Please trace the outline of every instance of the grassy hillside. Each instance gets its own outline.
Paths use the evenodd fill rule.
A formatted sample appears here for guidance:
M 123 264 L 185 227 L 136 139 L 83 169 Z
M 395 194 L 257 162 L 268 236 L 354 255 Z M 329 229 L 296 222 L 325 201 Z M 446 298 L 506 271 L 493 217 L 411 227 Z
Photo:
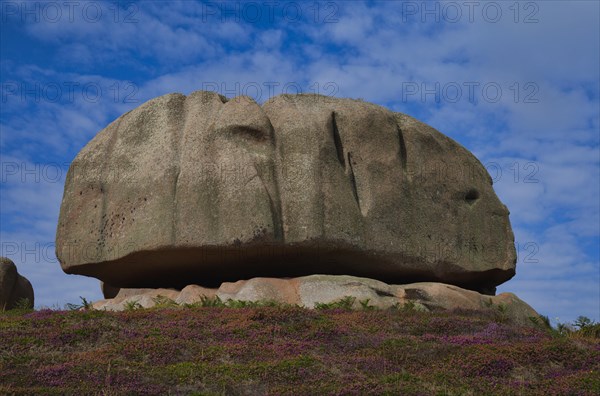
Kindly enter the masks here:
M 534 327 L 517 327 L 506 323 L 501 315 L 486 315 L 469 312 L 424 313 L 409 309 L 352 311 L 341 308 L 324 307 L 318 310 L 279 306 L 205 307 L 172 307 L 165 304 L 162 308 L 136 309 L 118 313 L 88 310 L 72 311 L 38 310 L 0 312 L 0 394 L 113 395 L 127 394 L 220 395 L 288 394 L 293 395 L 385 395 L 479 395 L 484 394 L 595 395 L 600 393 L 600 340 L 592 336 L 562 335 L 541 323 Z

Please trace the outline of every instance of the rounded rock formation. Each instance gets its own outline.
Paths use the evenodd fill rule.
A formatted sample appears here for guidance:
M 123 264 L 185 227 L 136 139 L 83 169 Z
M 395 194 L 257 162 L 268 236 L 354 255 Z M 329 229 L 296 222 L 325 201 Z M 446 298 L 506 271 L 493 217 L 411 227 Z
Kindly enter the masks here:
M 216 93 L 200 91 L 188 95 L 170 94 L 156 98 L 114 120 L 80 151 L 71 166 L 67 176 L 57 232 L 57 255 L 65 272 L 93 276 L 116 288 L 181 287 L 192 284 L 214 287 L 224 282 L 257 277 L 298 277 L 312 274 L 349 275 L 372 278 L 389 283 L 441 282 L 492 294 L 497 286 L 515 274 L 516 253 L 507 208 L 496 198 L 488 172 L 469 151 L 436 130 L 408 116 L 362 101 L 313 95 L 279 95 L 261 106 L 245 96 L 228 100 Z
M 17 307 L 24 308 L 26 307 L 33 308 L 34 304 L 34 292 L 31 283 L 17 272 L 17 268 L 13 261 L 5 257 L 0 257 L 0 310 L 9 310 Z
M 303 277 L 287 279 L 273 278 L 255 278 L 233 282 L 226 282 L 213 289 L 201 287 L 197 285 L 188 285 L 183 290 L 161 289 L 120 289 L 114 297 L 93 303 L 95 309 L 121 311 L 136 306 L 146 308 L 150 308 L 161 302 L 161 298 L 166 298 L 177 304 L 206 304 L 206 299 L 227 304 L 230 300 L 250 302 L 288 304 L 312 308 L 345 300 L 350 302 L 351 307 L 358 309 L 369 307 L 380 309 L 400 308 L 404 307 L 424 311 L 447 311 L 464 310 L 482 313 L 486 312 L 494 314 L 498 319 L 524 326 L 533 326 L 542 319 L 536 311 L 512 293 L 502 293 L 496 296 L 487 296 L 451 285 L 427 282 L 398 285 L 391 285 L 372 279 L 338 275 L 312 275 Z

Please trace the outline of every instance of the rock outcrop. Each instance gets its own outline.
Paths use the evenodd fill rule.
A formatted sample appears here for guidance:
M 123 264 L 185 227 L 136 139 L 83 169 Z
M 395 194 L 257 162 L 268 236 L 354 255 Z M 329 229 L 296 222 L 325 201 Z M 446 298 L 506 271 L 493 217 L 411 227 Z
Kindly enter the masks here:
M 281 95 L 261 106 L 245 96 L 228 100 L 214 93 L 199 91 L 190 95 L 172 94 L 158 97 L 125 114 L 102 130 L 75 158 L 67 176 L 57 232 L 56 253 L 65 273 L 93 276 L 116 288 L 182 288 L 191 283 L 214 288 L 223 282 L 258 277 L 298 277 L 318 273 L 367 277 L 390 283 L 441 282 L 491 294 L 515 273 L 516 252 L 507 209 L 494 194 L 491 178 L 480 162 L 466 149 L 434 129 L 410 117 L 363 101 L 311 95 Z
M 362 308 L 363 304 L 381 309 L 400 307 L 410 304 L 415 309 L 426 311 L 438 311 L 459 309 L 477 311 L 491 311 L 498 315 L 502 315 L 502 319 L 521 325 L 533 325 L 531 318 L 539 318 L 538 314 L 527 304 L 511 293 L 502 293 L 496 296 L 486 296 L 474 291 L 447 284 L 428 282 L 399 285 L 391 285 L 372 279 L 349 276 L 318 275 L 287 279 L 275 278 L 255 278 L 234 282 L 225 282 L 218 288 L 207 288 L 196 285 L 187 285 L 182 291 L 170 289 L 121 289 L 114 299 L 101 300 L 95 303 L 93 308 L 120 311 L 137 302 L 140 307 L 149 308 L 155 306 L 161 297 L 167 298 L 181 305 L 198 303 L 203 297 L 211 299 L 219 298 L 223 302 L 230 300 L 261 302 L 276 302 L 313 308 L 318 304 L 329 304 L 351 296 L 353 300 L 353 308 Z
M 24 277 L 18 273 L 17 268 L 13 261 L 5 257 L 0 257 L 0 310 L 8 310 L 17 307 L 28 307 L 33 308 L 34 304 L 34 292 L 31 283 Z

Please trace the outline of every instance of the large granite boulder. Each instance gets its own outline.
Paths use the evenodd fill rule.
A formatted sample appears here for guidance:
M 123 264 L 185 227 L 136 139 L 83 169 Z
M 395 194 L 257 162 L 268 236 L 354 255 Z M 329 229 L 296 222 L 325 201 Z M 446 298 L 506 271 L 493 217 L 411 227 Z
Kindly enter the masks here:
M 151 308 L 167 298 L 180 305 L 199 303 L 204 298 L 214 299 L 218 297 L 224 304 L 229 300 L 259 302 L 275 302 L 313 308 L 319 304 L 330 304 L 350 297 L 353 308 L 360 309 L 367 306 L 380 309 L 399 308 L 409 306 L 413 309 L 424 311 L 444 311 L 463 310 L 492 313 L 502 320 L 521 325 L 533 325 L 536 320 L 541 320 L 540 315 L 527 304 L 511 293 L 502 293 L 496 296 L 488 296 L 452 285 L 431 282 L 427 282 L 399 285 L 391 285 L 372 279 L 339 275 L 312 275 L 303 277 L 287 279 L 277 278 L 255 278 L 233 282 L 225 282 L 217 288 L 207 288 L 196 285 L 189 285 L 181 290 L 165 289 L 120 289 L 114 298 L 94 302 L 95 309 L 119 311 L 134 307 Z
M 281 95 L 260 106 L 247 96 L 230 100 L 211 92 L 197 91 L 188 96 L 171 94 L 156 98 L 118 118 L 95 136 L 78 154 L 68 171 L 55 245 L 64 272 L 95 277 L 114 287 L 183 287 L 191 283 L 215 287 L 223 282 L 258 277 L 295 277 L 319 273 L 367 277 L 390 283 L 435 281 L 492 294 L 496 286 L 514 276 L 516 256 L 507 208 L 496 198 L 488 172 L 470 152 L 436 130 L 408 116 L 362 101 L 311 95 Z
M 17 268 L 13 261 L 5 257 L 0 257 L 0 311 L 12 309 L 18 306 L 21 307 L 28 307 L 33 308 L 34 304 L 34 292 L 31 283 L 24 277 L 18 273 Z

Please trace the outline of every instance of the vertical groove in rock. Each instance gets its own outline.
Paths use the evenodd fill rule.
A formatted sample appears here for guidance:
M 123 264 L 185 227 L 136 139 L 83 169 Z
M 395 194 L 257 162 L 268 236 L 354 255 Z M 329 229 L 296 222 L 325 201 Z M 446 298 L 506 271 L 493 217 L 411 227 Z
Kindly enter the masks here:
M 333 139 L 337 155 L 338 160 L 344 169 L 346 168 L 344 156 L 344 152 L 343 147 L 336 120 L 336 113 L 332 111 L 331 116 L 331 123 Z
M 402 169 L 405 173 L 406 172 L 407 160 L 407 153 L 406 146 L 402 130 L 401 129 L 398 125 L 397 129 L 399 141 L 399 155 L 401 163 Z
M 277 241 L 283 240 L 282 219 L 279 211 L 280 209 L 280 199 L 276 204 L 268 187 L 263 178 L 259 174 L 259 178 L 267 194 L 269 201 L 270 208 L 272 217 L 273 230 L 274 238 Z M 279 205 L 279 210 L 277 209 Z M 274 192 L 277 193 L 277 191 Z
M 349 151 L 347 155 L 349 167 L 349 175 L 353 193 L 354 197 L 361 212 L 362 214 L 362 210 L 359 198 L 358 191 L 355 178 L 352 161 L 352 156 L 350 152 Z
M 171 234 L 170 239 L 172 244 L 176 246 L 176 236 L 178 212 L 177 195 L 177 186 L 180 173 L 180 168 L 177 164 L 177 167 L 175 175 L 172 189 L 173 203 L 172 213 L 171 230 Z

